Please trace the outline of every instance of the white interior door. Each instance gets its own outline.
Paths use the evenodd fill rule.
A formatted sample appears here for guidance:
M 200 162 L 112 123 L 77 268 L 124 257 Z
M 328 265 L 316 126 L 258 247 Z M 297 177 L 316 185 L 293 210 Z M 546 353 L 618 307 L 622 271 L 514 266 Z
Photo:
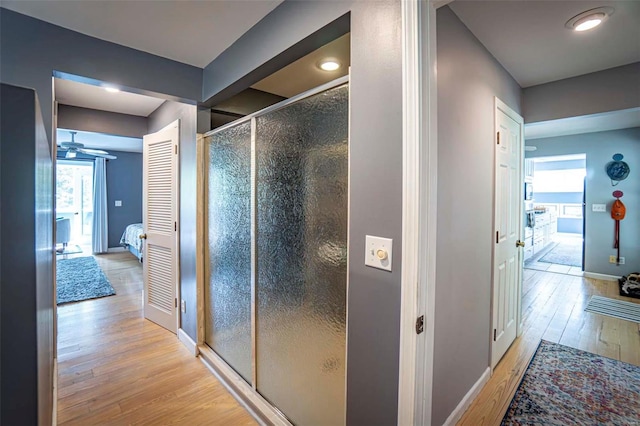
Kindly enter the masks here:
M 523 119 L 505 104 L 496 98 L 495 111 L 496 120 L 495 181 L 495 232 L 493 282 L 493 298 L 492 305 L 493 317 L 492 368 L 497 364 L 515 339 L 519 320 L 522 267 L 521 245 L 522 222 L 523 184 L 522 170 L 524 153 L 522 137 L 523 131 Z
M 143 139 L 143 223 L 146 239 L 144 250 L 144 316 L 148 319 L 175 333 L 177 332 L 178 235 L 178 171 L 179 121 L 177 120 L 156 133 L 145 135 Z

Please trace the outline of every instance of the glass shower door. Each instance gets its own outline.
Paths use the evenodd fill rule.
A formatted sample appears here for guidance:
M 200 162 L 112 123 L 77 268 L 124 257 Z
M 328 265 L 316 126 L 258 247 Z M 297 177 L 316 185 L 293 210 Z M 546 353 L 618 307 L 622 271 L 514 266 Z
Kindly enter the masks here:
M 205 318 L 205 341 L 213 349 L 248 382 L 252 383 L 251 287 L 252 283 L 251 248 L 251 123 L 247 121 L 237 126 L 223 130 L 207 138 L 208 160 L 208 256 L 209 260 L 208 271 L 209 282 L 205 287 L 205 303 L 207 308 Z
M 344 85 L 321 93 L 256 118 L 257 212 L 256 361 L 258 392 L 284 413 L 294 424 L 311 425 L 325 424 L 338 425 L 345 422 L 345 378 L 348 164 L 348 87 Z
M 207 283 L 205 290 L 205 342 L 263 397 L 295 424 L 308 425 L 328 424 L 340 425 L 345 423 L 345 400 L 348 162 L 348 84 L 338 86 L 274 106 L 208 134 L 205 140 L 207 151 L 208 212 Z

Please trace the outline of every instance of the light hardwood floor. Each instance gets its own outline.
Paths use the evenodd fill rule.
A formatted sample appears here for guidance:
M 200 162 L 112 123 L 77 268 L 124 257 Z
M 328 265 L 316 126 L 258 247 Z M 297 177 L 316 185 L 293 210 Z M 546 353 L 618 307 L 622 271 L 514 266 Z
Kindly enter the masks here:
M 640 300 L 618 296 L 618 283 L 526 269 L 524 275 L 522 304 L 524 324 L 523 334 L 516 340 L 496 367 L 492 376 L 457 425 L 477 426 L 482 425 L 499 425 L 506 411 L 524 373 L 541 339 L 594 353 L 640 366 L 640 329 L 639 324 L 583 311 L 591 295 L 599 295 L 639 303 Z
M 142 307 L 142 267 L 129 252 L 95 256 L 116 291 L 115 296 L 58 306 L 58 423 L 62 425 L 133 424 L 255 425 L 255 420 L 236 401 L 198 359 L 194 358 L 173 334 L 143 318 Z

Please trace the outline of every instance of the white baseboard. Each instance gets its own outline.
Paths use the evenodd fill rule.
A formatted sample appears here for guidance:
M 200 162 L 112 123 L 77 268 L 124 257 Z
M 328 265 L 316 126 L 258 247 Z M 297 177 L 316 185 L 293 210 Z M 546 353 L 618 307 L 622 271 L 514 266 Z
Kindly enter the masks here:
M 107 249 L 107 253 L 121 252 L 128 251 L 125 247 L 111 247 Z
M 450 426 L 454 425 L 458 422 L 482 389 L 489 379 L 491 375 L 491 370 L 488 366 L 485 371 L 460 402 L 444 423 L 444 426 Z
M 179 330 L 178 328 L 178 337 L 179 339 L 185 346 L 190 352 L 192 354 L 195 356 L 199 356 L 199 351 L 196 344 L 190 336 L 180 328 Z
M 611 275 L 588 272 L 585 271 L 583 274 L 583 277 L 596 279 L 608 281 L 617 281 L 621 277 L 619 276 L 615 276 Z

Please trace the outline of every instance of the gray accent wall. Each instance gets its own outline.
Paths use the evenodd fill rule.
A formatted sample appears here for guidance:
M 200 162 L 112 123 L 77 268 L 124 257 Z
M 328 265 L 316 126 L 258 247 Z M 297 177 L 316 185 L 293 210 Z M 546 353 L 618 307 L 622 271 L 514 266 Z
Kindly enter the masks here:
M 58 105 L 58 116 L 57 127 L 63 129 L 68 129 L 93 132 L 113 135 L 130 137 L 141 138 L 148 133 L 148 128 L 147 117 L 144 117 L 98 110 L 66 105 Z
M 350 191 L 348 320 L 347 365 L 347 425 L 388 425 L 397 423 L 401 270 L 402 212 L 402 109 L 401 4 L 397 1 L 323 1 L 305 2 L 285 1 L 204 69 L 204 99 L 214 98 L 227 87 L 252 75 L 253 71 L 326 26 L 334 31 L 350 18 L 351 44 L 350 127 Z M 366 234 L 393 238 L 393 273 L 364 266 L 363 258 Z M 327 34 L 319 32 L 318 40 Z M 338 19 L 340 25 L 330 25 Z
M 530 142 L 537 147 L 536 151 L 525 153 L 528 158 L 585 153 L 587 174 L 586 189 L 586 200 L 585 271 L 595 273 L 619 276 L 639 271 L 640 265 L 640 128 L 627 129 L 534 140 Z M 627 209 L 626 217 L 621 223 L 621 256 L 626 258 L 626 265 L 609 264 L 609 255 L 615 255 L 617 251 L 613 248 L 614 222 L 610 215 L 611 206 L 614 199 L 611 193 L 615 190 L 621 190 L 625 194 L 622 199 Z M 614 187 L 605 172 L 605 167 L 615 153 L 622 153 L 631 170 L 629 177 Z M 607 205 L 607 213 L 593 212 L 591 207 L 594 203 Z
M 54 316 L 53 237 L 53 174 L 52 163 L 39 104 L 34 91 L 2 84 L 0 88 L 0 189 L 1 195 L 0 220 L 0 344 L 3 349 L 0 354 L 0 424 L 19 425 L 51 424 L 53 403 Z
M 197 106 L 170 101 L 166 101 L 149 116 L 149 133 L 155 133 L 177 119 L 180 119 L 179 173 L 180 195 L 179 228 L 180 298 L 186 302 L 186 312 L 181 314 L 181 327 L 195 342 L 197 339 L 196 264 L 196 212 L 196 128 Z
M 634 63 L 597 72 L 530 87 L 523 89 L 523 115 L 526 123 L 537 122 L 634 108 L 640 106 L 640 62 Z
M 45 129 L 50 142 L 52 127 L 52 74 L 56 71 L 103 81 L 160 94 L 196 101 L 200 100 L 202 93 L 202 69 L 78 33 L 58 26 L 5 9 L 0 7 L 0 49 L 2 56 L 0 63 L 0 74 L 2 82 L 35 89 L 41 101 Z
M 108 248 L 120 248 L 120 239 L 127 225 L 142 222 L 142 153 L 138 153 L 115 151 L 109 151 L 109 153 L 118 157 L 114 160 L 107 160 L 106 166 L 107 186 Z M 94 163 L 94 156 L 78 153 L 74 161 L 84 161 Z M 57 151 L 57 160 L 65 160 L 65 151 Z M 122 200 L 122 207 L 115 207 L 115 200 Z
M 111 151 L 109 153 L 118 157 L 114 160 L 108 160 L 106 167 L 108 211 L 108 247 L 120 247 L 120 239 L 127 225 L 142 222 L 142 153 Z M 115 200 L 122 200 L 122 207 L 115 207 Z
M 494 96 L 498 97 L 518 113 L 521 105 L 521 90 L 517 83 L 464 25 L 448 6 L 437 9 L 438 138 L 438 193 L 435 313 L 434 362 L 432 424 L 441 426 L 489 366 L 491 312 L 494 166 Z

